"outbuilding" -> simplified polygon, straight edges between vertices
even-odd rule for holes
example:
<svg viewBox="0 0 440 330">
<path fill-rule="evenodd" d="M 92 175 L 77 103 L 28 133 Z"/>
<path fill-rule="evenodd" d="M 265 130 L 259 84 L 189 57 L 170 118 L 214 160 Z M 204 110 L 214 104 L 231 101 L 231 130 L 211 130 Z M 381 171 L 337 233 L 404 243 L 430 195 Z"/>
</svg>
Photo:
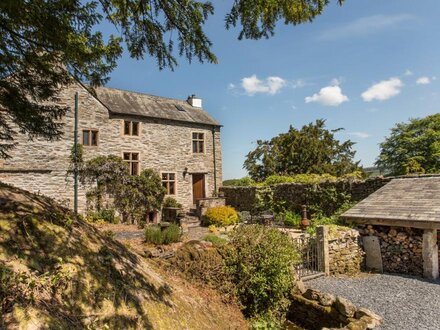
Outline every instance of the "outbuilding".
<svg viewBox="0 0 440 330">
<path fill-rule="evenodd" d="M 414 177 L 402 177 L 394 179 L 347 211 L 342 216 L 346 221 L 362 225 L 381 226 L 387 226 L 395 228 L 404 228 L 410 231 L 410 227 L 416 230 L 423 230 L 422 246 L 421 253 L 423 260 L 423 273 L 424 277 L 434 279 L 439 278 L 439 264 L 437 236 L 437 230 L 440 229 L 440 175 L 425 175 Z M 411 260 L 403 258 L 398 258 L 399 262 L 411 262 Z"/>
</svg>

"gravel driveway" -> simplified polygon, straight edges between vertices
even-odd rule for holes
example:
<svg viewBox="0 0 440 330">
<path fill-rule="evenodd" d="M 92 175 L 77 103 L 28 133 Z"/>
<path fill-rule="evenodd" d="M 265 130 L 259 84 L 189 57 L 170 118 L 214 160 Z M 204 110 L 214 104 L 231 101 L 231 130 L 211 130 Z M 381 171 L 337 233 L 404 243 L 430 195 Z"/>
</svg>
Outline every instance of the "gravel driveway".
<svg viewBox="0 0 440 330">
<path fill-rule="evenodd" d="M 306 282 L 306 286 L 344 297 L 350 300 L 359 307 L 365 307 L 384 317 L 384 325 L 379 329 L 388 330 L 440 330 L 440 281 L 430 281 L 414 277 L 383 274 L 377 274 L 371 275 L 367 274 L 357 278 L 345 278 L 323 277 Z"/>
</svg>

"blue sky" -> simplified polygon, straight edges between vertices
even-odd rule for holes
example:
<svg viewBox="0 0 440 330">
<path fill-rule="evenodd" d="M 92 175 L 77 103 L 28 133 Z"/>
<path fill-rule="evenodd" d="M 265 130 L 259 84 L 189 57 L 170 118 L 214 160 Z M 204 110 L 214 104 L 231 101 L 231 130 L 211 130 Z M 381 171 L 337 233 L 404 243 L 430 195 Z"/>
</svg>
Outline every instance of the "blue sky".
<svg viewBox="0 0 440 330">
<path fill-rule="evenodd" d="M 415 1 L 411 0 L 349 0 L 340 8 L 335 1 L 312 23 L 299 26 L 278 25 L 275 36 L 267 40 L 237 40 L 238 30 L 224 30 L 224 16 L 233 1 L 214 1 L 216 14 L 209 19 L 205 31 L 214 43 L 213 50 L 220 62 L 216 65 L 194 62 L 189 65 L 183 57 L 174 72 L 167 70 L 159 71 L 153 60 L 134 61 L 126 55 L 119 61 L 119 66 L 112 74 L 108 86 L 182 99 L 194 93 L 203 99 L 203 107 L 223 125 L 222 134 L 223 168 L 224 179 L 237 178 L 247 175 L 242 166 L 246 154 L 254 148 L 256 139 L 268 139 L 288 130 L 289 126 L 299 127 L 320 118 L 325 118 L 329 129 L 346 128 L 336 136 L 342 140 L 350 139 L 355 142 L 356 158 L 365 166 L 372 166 L 379 152 L 379 144 L 396 123 L 439 112 L 440 96 L 440 0 Z"/>
</svg>

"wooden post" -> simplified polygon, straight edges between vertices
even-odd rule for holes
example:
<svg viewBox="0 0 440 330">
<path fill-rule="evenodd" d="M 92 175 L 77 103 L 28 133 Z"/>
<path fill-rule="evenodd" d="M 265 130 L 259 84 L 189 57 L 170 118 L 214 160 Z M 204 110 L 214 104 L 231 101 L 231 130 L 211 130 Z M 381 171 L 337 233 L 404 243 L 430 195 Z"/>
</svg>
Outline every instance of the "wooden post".
<svg viewBox="0 0 440 330">
<path fill-rule="evenodd" d="M 438 249 L 437 240 L 437 229 L 425 229 L 423 235 L 423 273 L 425 278 L 434 279 L 439 279 Z"/>
<path fill-rule="evenodd" d="M 317 246 L 318 257 L 321 264 L 320 266 L 322 271 L 324 272 L 326 276 L 330 276 L 329 254 L 329 248 L 328 239 L 329 241 L 328 232 L 328 227 L 326 226 L 319 226 L 316 228 L 318 248 Z"/>
</svg>

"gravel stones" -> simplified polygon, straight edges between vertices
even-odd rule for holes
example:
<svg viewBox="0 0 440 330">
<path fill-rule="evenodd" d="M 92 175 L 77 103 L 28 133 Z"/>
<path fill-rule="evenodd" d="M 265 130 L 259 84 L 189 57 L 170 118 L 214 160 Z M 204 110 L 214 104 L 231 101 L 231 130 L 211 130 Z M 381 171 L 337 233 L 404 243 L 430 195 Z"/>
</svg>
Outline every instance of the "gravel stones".
<svg viewBox="0 0 440 330">
<path fill-rule="evenodd" d="M 374 275 L 366 275 L 362 277 L 352 278 L 323 277 L 306 282 L 307 286 L 318 290 L 347 298 L 356 305 L 364 307 L 382 316 L 385 322 L 378 329 L 385 330 L 436 330 L 440 329 L 440 320 L 439 316 L 440 306 L 440 281 L 431 281 L 416 277 L 382 274 L 376 274 Z"/>
</svg>

